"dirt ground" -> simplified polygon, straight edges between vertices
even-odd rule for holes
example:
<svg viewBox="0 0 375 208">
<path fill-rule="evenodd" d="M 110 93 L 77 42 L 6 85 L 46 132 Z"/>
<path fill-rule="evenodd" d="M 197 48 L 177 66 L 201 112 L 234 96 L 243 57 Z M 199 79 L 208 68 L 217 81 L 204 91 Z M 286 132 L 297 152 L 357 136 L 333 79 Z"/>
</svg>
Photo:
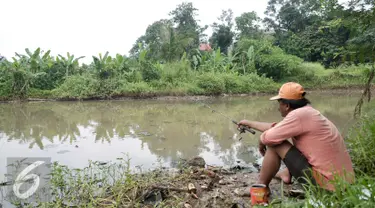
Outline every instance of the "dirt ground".
<svg viewBox="0 0 375 208">
<path fill-rule="evenodd" d="M 251 207 L 250 186 L 256 183 L 259 173 L 259 169 L 239 166 L 233 167 L 229 169 L 225 169 L 220 167 L 215 167 L 205 164 L 204 159 L 199 157 L 195 157 L 185 163 L 185 167 L 174 172 L 170 172 L 171 176 L 169 181 L 166 181 L 159 184 L 154 184 L 144 195 L 143 207 L 154 207 L 160 205 L 156 207 L 174 207 L 193 208 L 198 207 L 202 208 L 215 207 L 226 207 L 230 208 L 241 207 L 239 208 Z M 301 197 L 302 192 L 291 185 L 282 184 L 278 179 L 273 179 L 270 185 L 271 193 L 269 202 L 277 204 L 285 197 Z M 189 191 L 189 184 L 193 184 L 195 188 Z"/>
</svg>

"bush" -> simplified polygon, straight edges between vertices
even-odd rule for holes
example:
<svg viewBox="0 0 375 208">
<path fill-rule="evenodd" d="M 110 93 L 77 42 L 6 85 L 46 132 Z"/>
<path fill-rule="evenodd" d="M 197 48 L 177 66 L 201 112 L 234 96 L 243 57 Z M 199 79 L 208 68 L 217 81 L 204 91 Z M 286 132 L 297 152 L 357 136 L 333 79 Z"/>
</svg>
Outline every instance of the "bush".
<svg viewBox="0 0 375 208">
<path fill-rule="evenodd" d="M 138 82 L 142 82 L 143 80 L 142 74 L 141 72 L 137 70 L 134 70 L 131 72 L 123 74 L 124 79 L 128 82 L 134 82 L 134 83 Z"/>
<path fill-rule="evenodd" d="M 371 102 L 371 106 L 367 106 L 368 113 L 362 116 L 355 126 L 351 128 L 348 141 L 347 140 L 350 151 L 351 156 L 356 169 L 358 172 L 362 172 L 374 176 L 375 174 L 375 159 L 374 161 L 375 155 L 375 123 L 374 118 L 375 114 L 375 110 L 372 108 L 375 104 Z"/>
<path fill-rule="evenodd" d="M 241 79 L 239 79 L 239 76 L 234 74 L 228 74 L 224 73 L 219 77 L 224 81 L 225 87 L 225 92 L 230 93 L 241 93 L 243 92 L 242 89 L 243 84 Z"/>
<path fill-rule="evenodd" d="M 255 58 L 255 67 L 259 75 L 265 75 L 268 77 L 278 81 L 285 77 L 293 74 L 297 68 L 303 61 L 302 59 L 296 56 L 287 54 L 280 48 L 276 46 L 273 46 L 271 42 L 266 40 L 241 39 L 237 44 L 236 53 L 242 54 L 247 52 L 251 46 L 254 48 Z M 241 59 L 236 61 L 241 63 Z"/>
<path fill-rule="evenodd" d="M 110 79 L 99 80 L 99 85 L 97 91 L 97 97 L 104 98 L 110 97 L 116 94 L 119 90 L 121 83 L 120 79 L 114 78 L 108 78 Z"/>
<path fill-rule="evenodd" d="M 76 98 L 80 99 L 94 97 L 97 95 L 99 84 L 100 84 L 98 80 L 93 77 L 89 74 L 85 74 L 87 75 L 75 75 L 68 77 L 64 83 L 58 88 L 54 91 L 54 93 L 57 97 L 64 98 Z"/>
<path fill-rule="evenodd" d="M 361 176 L 356 178 L 356 181 L 352 184 L 350 184 L 340 178 L 335 179 L 333 182 L 334 188 L 335 186 L 335 191 L 331 192 L 326 191 L 316 187 L 311 186 L 307 188 L 306 192 L 305 207 L 349 207 L 374 207 L 375 203 L 375 199 L 373 195 L 375 191 L 375 178 L 372 176 Z"/>
<path fill-rule="evenodd" d="M 177 85 L 179 81 L 180 82 L 186 82 L 191 80 L 191 72 L 189 64 L 186 62 L 174 62 L 172 63 L 167 63 L 163 65 L 163 69 L 161 74 L 162 78 L 161 78 L 164 82 L 168 82 L 174 84 L 172 85 Z"/>
<path fill-rule="evenodd" d="M 152 86 L 151 88 L 146 82 L 138 82 L 136 83 L 123 83 L 120 90 L 120 93 L 131 94 L 140 94 L 153 92 Z"/>
<path fill-rule="evenodd" d="M 191 95 L 202 95 L 204 94 L 204 90 L 196 85 L 195 83 L 185 83 L 181 85 L 181 89 L 182 88 L 186 89 L 186 92 Z"/>
<path fill-rule="evenodd" d="M 301 64 L 292 72 L 293 73 L 289 76 L 287 76 L 281 80 L 286 81 L 290 81 L 299 82 L 312 81 L 316 80 L 318 77 L 316 76 L 324 76 L 326 73 L 326 71 L 324 67 L 319 63 L 313 63 L 305 62 Z"/>
<path fill-rule="evenodd" d="M 1 70 L 0 68 L 0 97 L 4 97 L 3 98 L 12 96 L 12 83 L 13 83 L 12 79 L 13 79 L 11 74 L 6 70 Z"/>
<path fill-rule="evenodd" d="M 150 82 L 149 81 L 149 86 L 151 86 L 151 87 L 159 90 L 164 89 L 173 89 L 174 85 L 172 83 L 163 81 L 164 80 L 154 80 Z M 177 83 L 174 84 L 177 85 Z"/>
<path fill-rule="evenodd" d="M 161 77 L 161 73 L 159 69 L 149 62 L 141 62 L 141 71 L 143 80 L 147 82 L 154 80 L 159 80 Z"/>
<path fill-rule="evenodd" d="M 215 76 L 215 73 L 206 73 L 197 77 L 197 84 L 200 88 L 204 89 L 205 93 L 210 94 L 220 94 L 225 91 L 225 84 L 223 80 L 222 80 L 220 76 Z"/>
<path fill-rule="evenodd" d="M 30 88 L 28 92 L 28 97 L 34 98 L 38 98 L 47 99 L 52 97 L 53 95 L 52 91 L 50 90 L 42 90 L 34 88 Z"/>
<path fill-rule="evenodd" d="M 54 63 L 50 68 L 46 69 L 45 74 L 36 77 L 31 86 L 33 88 L 44 90 L 51 90 L 61 85 L 64 81 L 65 76 L 66 74 L 66 70 L 64 66 L 58 63 Z"/>
<path fill-rule="evenodd" d="M 273 54 L 264 54 L 257 56 L 255 61 L 258 74 L 263 75 L 263 74 L 270 78 L 274 79 L 274 80 L 278 81 L 283 78 L 291 75 L 296 72 L 298 66 L 302 63 L 302 59 L 299 58 L 293 55 L 284 54 L 281 49 L 274 49 L 272 53 Z"/>
<path fill-rule="evenodd" d="M 241 76 L 239 77 L 241 81 L 242 85 L 241 91 L 244 93 L 257 92 L 262 92 L 277 91 L 279 87 L 280 86 L 271 79 L 263 76 L 259 76 L 256 74 L 247 74 L 249 75 Z"/>
</svg>

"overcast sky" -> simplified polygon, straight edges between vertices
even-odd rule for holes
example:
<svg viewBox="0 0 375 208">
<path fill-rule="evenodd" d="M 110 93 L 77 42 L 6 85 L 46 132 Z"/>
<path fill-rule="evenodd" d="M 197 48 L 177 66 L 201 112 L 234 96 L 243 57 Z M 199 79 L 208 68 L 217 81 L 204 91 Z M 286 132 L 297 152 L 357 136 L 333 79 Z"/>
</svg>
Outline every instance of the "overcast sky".
<svg viewBox="0 0 375 208">
<path fill-rule="evenodd" d="M 167 18 L 170 11 L 176 8 L 183 0 L 105 0 L 0 0 L 1 11 L 0 16 L 1 23 L 0 30 L 0 54 L 10 59 L 16 52 L 25 53 L 25 47 L 34 50 L 38 47 L 45 51 L 50 50 L 52 55 L 61 54 L 65 56 L 67 52 L 80 56 L 87 56 L 85 62 L 92 60 L 91 56 L 108 51 L 112 55 L 118 53 L 127 55 L 130 49 L 138 37 L 145 33 L 147 26 L 160 19 Z M 201 25 L 214 23 L 223 9 L 232 8 L 235 17 L 244 12 L 256 11 L 260 17 L 264 17 L 264 13 L 268 0 L 190 0 L 199 11 L 199 17 Z M 210 29 L 206 32 L 210 33 Z"/>
<path fill-rule="evenodd" d="M 91 56 L 108 51 L 112 55 L 117 53 L 127 54 L 137 38 L 144 33 L 148 25 L 162 18 L 168 18 L 168 13 L 184 1 L 180 0 L 111 0 L 31 0 L 0 0 L 1 6 L 0 18 L 1 22 L 0 31 L 0 54 L 7 57 L 13 57 L 15 52 L 24 53 L 26 47 L 34 50 L 38 47 L 46 51 L 50 49 L 52 55 L 72 53 L 78 56 L 87 56 L 91 62 Z M 232 8 L 235 17 L 244 12 L 255 11 L 262 17 L 267 4 L 267 0 L 190 0 L 199 11 L 199 17 L 201 25 L 214 23 L 223 9 Z"/>
</svg>

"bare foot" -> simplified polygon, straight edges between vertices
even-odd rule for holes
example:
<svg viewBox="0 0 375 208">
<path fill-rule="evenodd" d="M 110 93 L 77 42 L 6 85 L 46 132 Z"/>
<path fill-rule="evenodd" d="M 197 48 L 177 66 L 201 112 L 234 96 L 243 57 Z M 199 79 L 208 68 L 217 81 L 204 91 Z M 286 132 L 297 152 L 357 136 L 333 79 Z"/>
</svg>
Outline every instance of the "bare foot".
<svg viewBox="0 0 375 208">
<path fill-rule="evenodd" d="M 291 176 L 287 168 L 284 169 L 278 172 L 275 176 L 275 178 L 280 179 L 286 184 L 291 184 Z"/>
</svg>

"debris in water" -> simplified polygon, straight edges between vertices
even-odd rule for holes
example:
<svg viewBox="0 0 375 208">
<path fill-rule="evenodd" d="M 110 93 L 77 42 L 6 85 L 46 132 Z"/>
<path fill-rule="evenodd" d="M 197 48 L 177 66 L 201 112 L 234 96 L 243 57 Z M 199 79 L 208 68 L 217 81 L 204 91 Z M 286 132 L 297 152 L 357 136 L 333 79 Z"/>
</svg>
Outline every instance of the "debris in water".
<svg viewBox="0 0 375 208">
<path fill-rule="evenodd" d="M 183 166 L 186 167 L 197 167 L 204 168 L 206 164 L 204 159 L 201 157 L 198 156 L 194 157 L 187 161 Z"/>
<path fill-rule="evenodd" d="M 60 150 L 62 151 L 58 151 L 57 154 L 63 154 L 71 151 L 67 150 Z"/>
<path fill-rule="evenodd" d="M 152 136 L 152 134 L 146 131 L 142 131 L 144 132 L 140 132 L 139 135 L 146 136 Z"/>
<path fill-rule="evenodd" d="M 55 148 L 59 146 L 58 144 L 47 144 L 49 145 L 45 145 L 44 148 L 45 149 Z"/>
<path fill-rule="evenodd" d="M 229 170 L 231 171 L 245 173 L 249 173 L 256 172 L 256 170 L 253 166 L 241 165 L 236 165 L 232 167 Z"/>
<path fill-rule="evenodd" d="M 192 206 L 188 203 L 184 203 L 184 208 L 192 208 Z"/>
</svg>

